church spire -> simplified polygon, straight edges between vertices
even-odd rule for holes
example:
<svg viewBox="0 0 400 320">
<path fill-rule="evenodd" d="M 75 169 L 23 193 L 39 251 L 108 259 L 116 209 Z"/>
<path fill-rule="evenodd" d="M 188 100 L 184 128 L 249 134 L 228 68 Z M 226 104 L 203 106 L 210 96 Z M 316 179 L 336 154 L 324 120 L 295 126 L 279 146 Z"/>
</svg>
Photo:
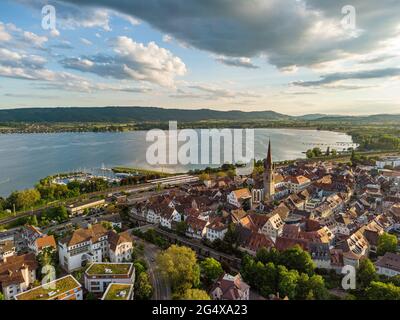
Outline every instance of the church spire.
<svg viewBox="0 0 400 320">
<path fill-rule="evenodd" d="M 267 157 L 264 163 L 264 168 L 267 169 L 272 169 L 273 167 L 272 158 L 271 141 L 270 139 L 269 142 Z"/>
</svg>

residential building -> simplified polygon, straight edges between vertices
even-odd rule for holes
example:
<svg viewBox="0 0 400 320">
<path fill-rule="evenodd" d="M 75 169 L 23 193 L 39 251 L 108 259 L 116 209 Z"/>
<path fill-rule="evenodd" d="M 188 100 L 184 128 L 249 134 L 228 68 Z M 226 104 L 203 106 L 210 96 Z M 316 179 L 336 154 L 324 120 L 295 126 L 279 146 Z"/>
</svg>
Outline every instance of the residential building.
<svg viewBox="0 0 400 320">
<path fill-rule="evenodd" d="M 380 257 L 376 263 L 375 264 L 378 275 L 379 274 L 390 277 L 400 275 L 400 255 L 395 253 L 387 252 L 384 256 Z"/>
<path fill-rule="evenodd" d="M 88 200 L 84 202 L 73 204 L 67 207 L 67 210 L 70 215 L 78 215 L 84 213 L 85 210 L 99 208 L 105 207 L 106 203 L 104 199 L 99 199 L 97 200 Z"/>
<path fill-rule="evenodd" d="M 36 279 L 36 270 L 38 266 L 35 255 L 33 253 L 29 253 L 23 255 L 6 257 L 0 264 L 0 287 L 4 296 L 6 300 L 10 300 L 16 295 L 27 290 L 33 283 Z"/>
<path fill-rule="evenodd" d="M 224 273 L 215 283 L 210 291 L 210 294 L 213 300 L 249 300 L 250 288 L 248 284 L 244 282 L 240 274 L 234 276 Z"/>
<path fill-rule="evenodd" d="M 15 296 L 15 300 L 83 300 L 82 287 L 80 283 L 71 275 L 67 275 L 67 276 L 57 279 L 44 285 L 39 286 L 32 289 L 19 294 Z"/>
<path fill-rule="evenodd" d="M 118 283 L 110 283 L 107 288 L 101 300 L 133 300 L 134 292 L 134 285 L 132 284 Z"/>
<path fill-rule="evenodd" d="M 84 277 L 85 287 L 89 292 L 98 293 L 103 293 L 111 283 L 128 284 L 134 284 L 135 280 L 135 269 L 132 263 L 93 263 L 85 270 Z"/>
</svg>

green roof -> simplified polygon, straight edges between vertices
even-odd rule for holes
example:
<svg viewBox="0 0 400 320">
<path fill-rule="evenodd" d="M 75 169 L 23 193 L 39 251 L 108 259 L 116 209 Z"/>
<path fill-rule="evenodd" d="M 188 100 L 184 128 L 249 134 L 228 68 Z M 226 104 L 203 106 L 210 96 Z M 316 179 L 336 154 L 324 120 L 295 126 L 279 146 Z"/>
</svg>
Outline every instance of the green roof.
<svg viewBox="0 0 400 320">
<path fill-rule="evenodd" d="M 80 287 L 81 286 L 77 280 L 73 276 L 69 275 L 68 276 L 61 278 L 47 284 L 46 288 L 42 285 L 22 293 L 15 296 L 16 300 L 47 300 L 52 299 L 69 291 Z M 55 288 L 52 286 L 55 285 Z"/>
<path fill-rule="evenodd" d="M 131 263 L 94 263 L 90 265 L 86 271 L 87 275 L 124 275 L 129 274 L 130 269 L 134 265 Z"/>
<path fill-rule="evenodd" d="M 114 283 L 110 284 L 105 293 L 102 299 L 103 300 L 127 300 L 129 299 L 131 290 L 133 290 L 133 285 L 131 284 L 119 284 Z"/>
</svg>

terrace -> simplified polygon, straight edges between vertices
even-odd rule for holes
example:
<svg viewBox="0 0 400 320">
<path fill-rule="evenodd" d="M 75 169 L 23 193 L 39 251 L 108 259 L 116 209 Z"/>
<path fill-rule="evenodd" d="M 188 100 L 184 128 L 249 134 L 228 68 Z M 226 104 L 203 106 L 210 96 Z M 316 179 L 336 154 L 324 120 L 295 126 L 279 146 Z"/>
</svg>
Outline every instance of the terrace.
<svg viewBox="0 0 400 320">
<path fill-rule="evenodd" d="M 63 295 L 67 295 L 76 289 L 80 289 L 81 285 L 73 276 L 69 275 L 62 278 L 55 280 L 51 282 L 46 285 L 42 285 L 22 293 L 15 296 L 15 300 L 56 300 Z"/>
<path fill-rule="evenodd" d="M 94 275 L 127 275 L 129 274 L 132 267 L 132 263 L 94 263 L 90 265 L 86 271 L 86 274 L 91 276 Z"/>
<path fill-rule="evenodd" d="M 102 298 L 102 300 L 130 300 L 131 296 L 132 296 L 133 286 L 132 284 L 121 284 L 113 283 L 108 286 L 108 287 Z"/>
</svg>

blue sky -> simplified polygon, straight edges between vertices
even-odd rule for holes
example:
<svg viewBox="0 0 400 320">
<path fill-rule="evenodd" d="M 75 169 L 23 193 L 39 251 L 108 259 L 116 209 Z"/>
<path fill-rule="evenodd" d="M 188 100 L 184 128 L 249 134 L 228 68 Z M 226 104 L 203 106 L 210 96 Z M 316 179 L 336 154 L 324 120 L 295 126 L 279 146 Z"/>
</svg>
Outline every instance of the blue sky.
<svg viewBox="0 0 400 320">
<path fill-rule="evenodd" d="M 122 105 L 157 106 L 169 108 L 211 108 L 221 110 L 270 110 L 290 114 L 322 113 L 345 114 L 399 113 L 400 103 L 398 96 L 400 85 L 399 53 L 400 49 L 400 1 L 384 0 L 378 4 L 371 0 L 338 1 L 308 0 L 251 0 L 247 1 L 223 0 L 206 1 L 186 0 L 112 0 L 53 0 L 7 0 L 0 2 L 0 108 Z M 42 6 L 51 4 L 56 10 L 56 30 L 43 30 L 42 25 Z M 354 10 L 354 25 L 344 25 L 342 7 L 350 4 Z"/>
</svg>

